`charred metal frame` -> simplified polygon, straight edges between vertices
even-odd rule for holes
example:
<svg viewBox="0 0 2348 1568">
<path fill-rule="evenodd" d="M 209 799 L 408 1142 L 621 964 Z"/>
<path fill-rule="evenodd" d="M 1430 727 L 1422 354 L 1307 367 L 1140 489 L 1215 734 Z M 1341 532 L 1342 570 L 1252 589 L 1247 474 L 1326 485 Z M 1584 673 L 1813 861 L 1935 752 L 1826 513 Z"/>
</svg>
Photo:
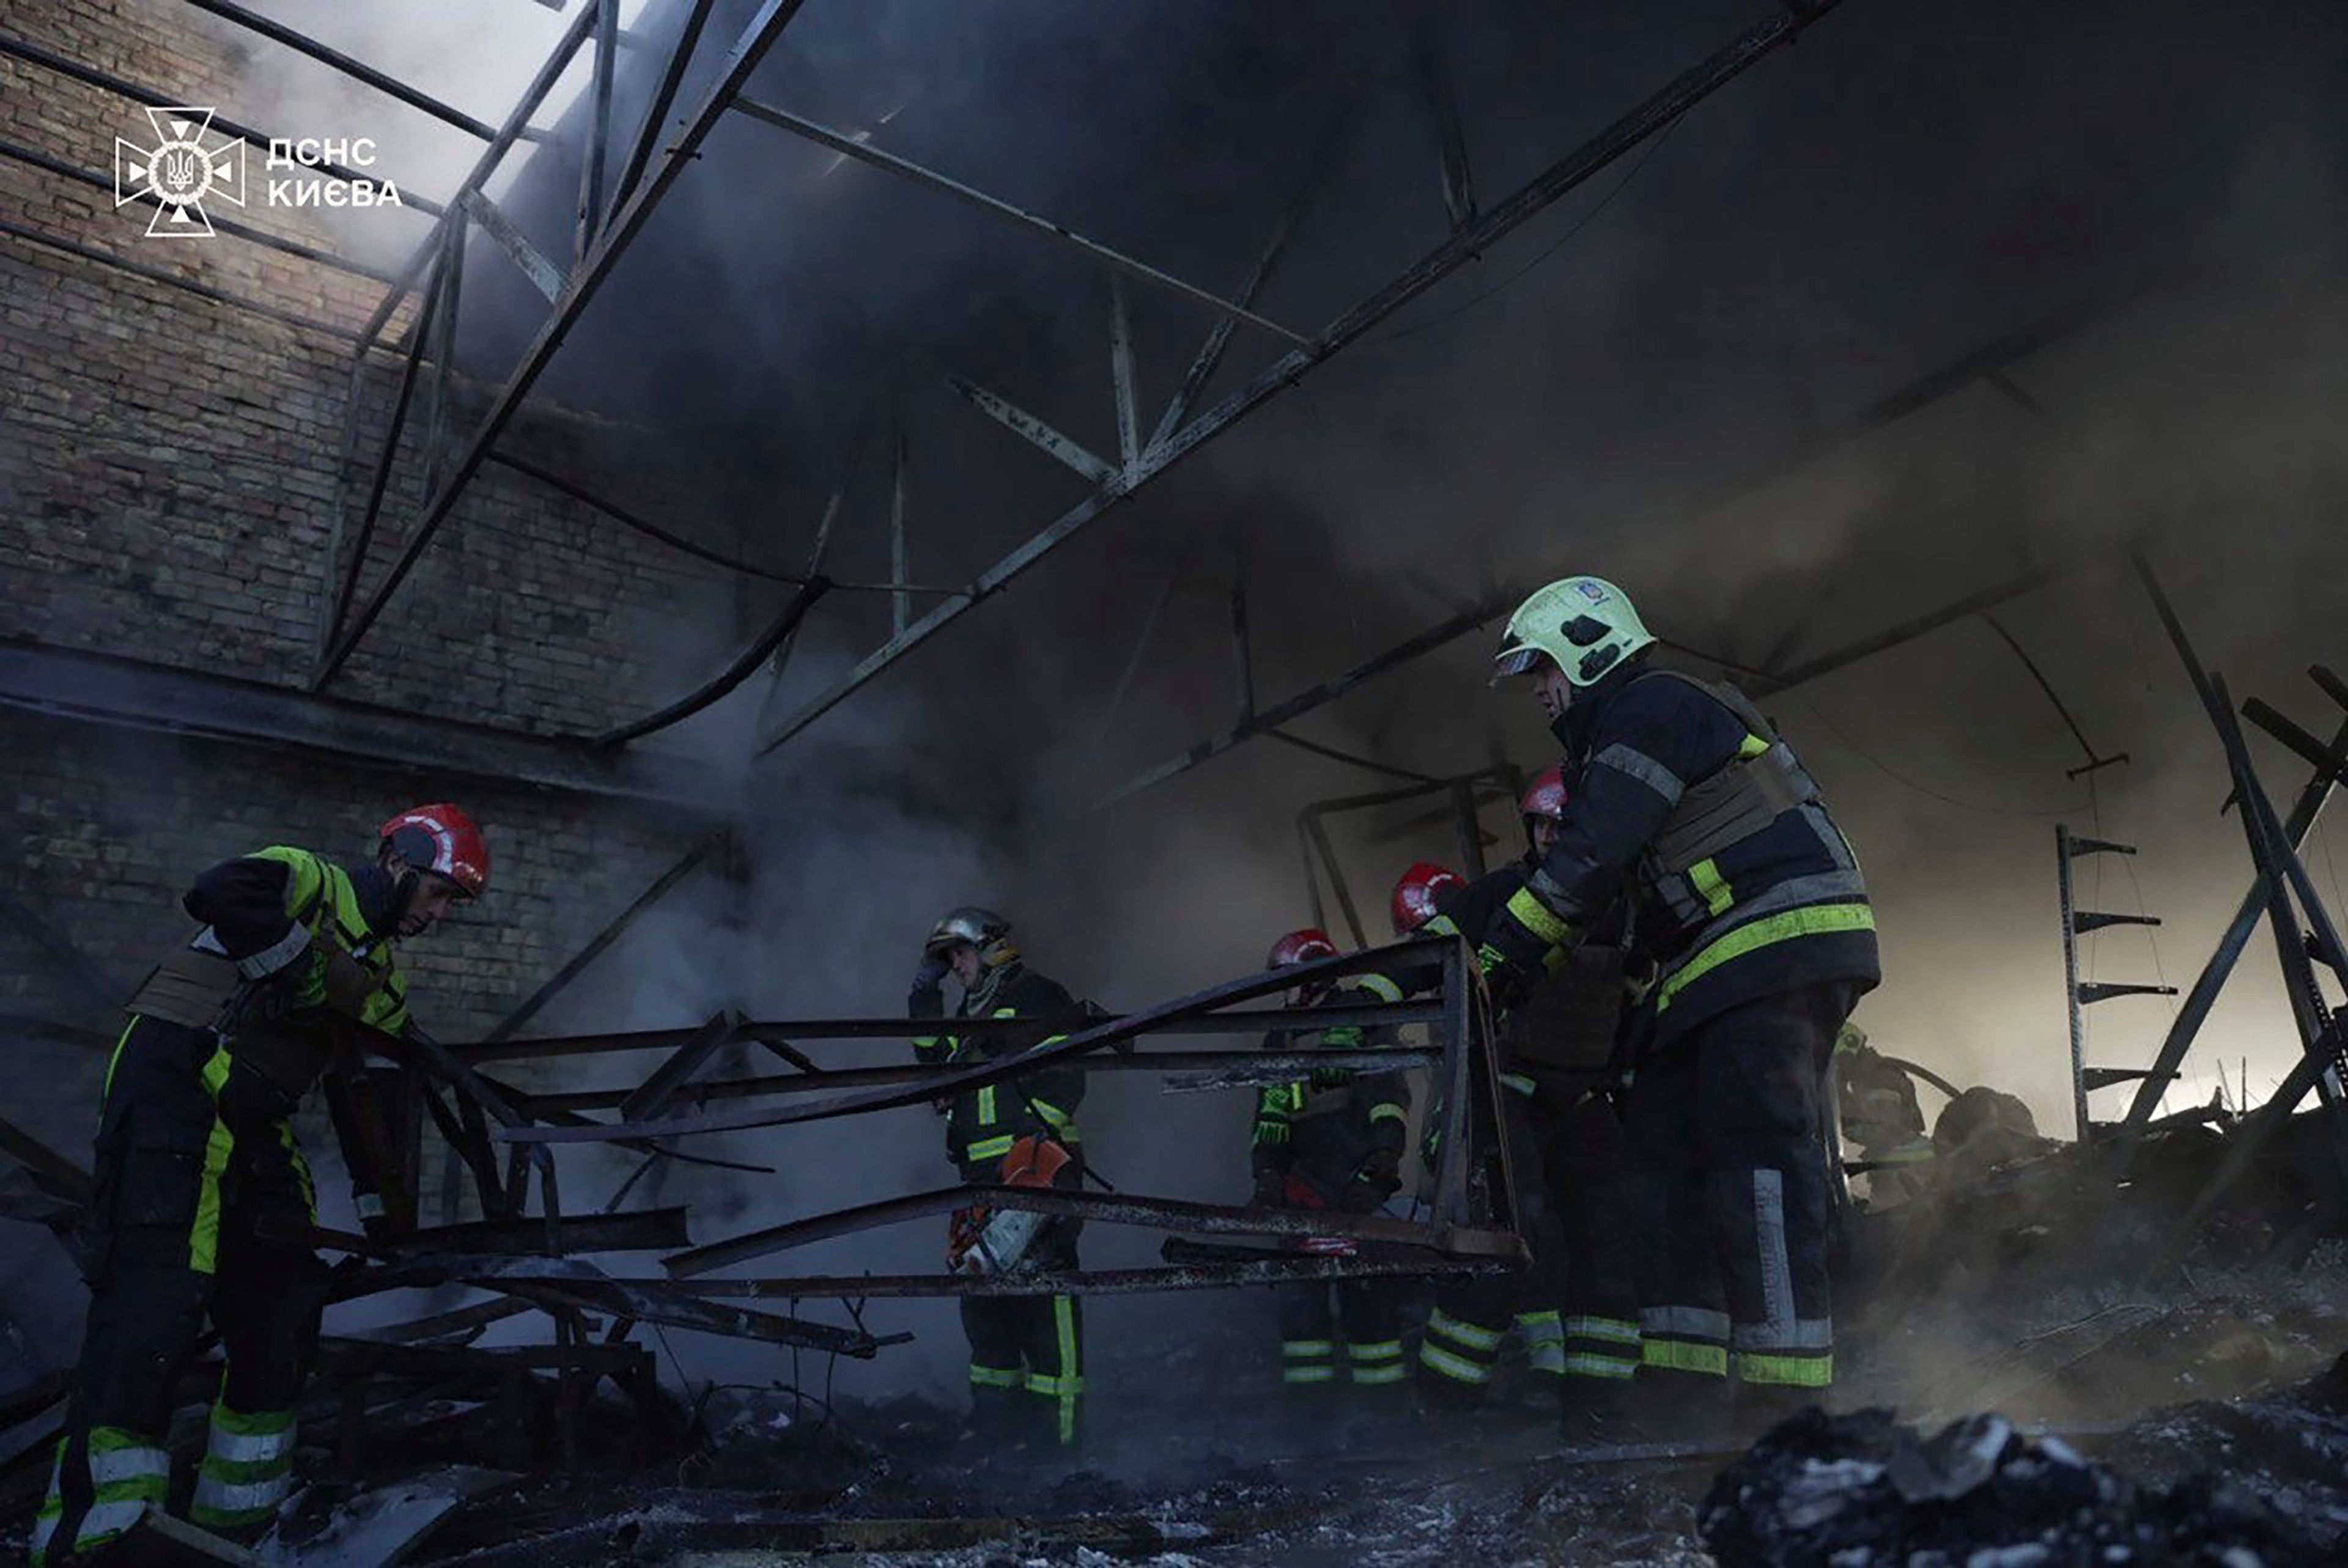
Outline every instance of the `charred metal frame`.
<svg viewBox="0 0 2348 1568">
<path fill-rule="evenodd" d="M 1084 466 L 1097 486 L 1094 495 L 917 621 L 909 620 L 906 583 L 891 583 L 892 637 L 845 679 L 760 737 L 760 753 L 768 753 L 1161 472 L 1283 389 L 1518 226 L 1637 145 L 1831 9 L 1838 0 L 1789 7 L 1754 26 L 1510 197 L 1457 226 L 1451 240 L 1313 335 L 1298 333 L 1256 312 L 1251 302 L 1292 223 L 1286 220 L 1243 300 L 1230 300 L 953 178 L 744 94 L 750 75 L 799 10 L 801 0 L 767 0 L 736 39 L 718 79 L 685 118 L 675 138 L 651 155 L 667 105 L 697 42 L 705 7 L 690 11 L 607 216 L 602 182 L 613 54 L 611 22 L 601 1 L 582 12 L 515 117 L 493 137 L 479 174 L 486 174 L 561 64 L 598 30 L 598 73 L 589 120 L 578 229 L 578 263 L 555 301 L 554 314 L 528 348 L 450 468 L 429 489 L 403 550 L 362 604 L 353 593 L 333 594 L 311 689 L 321 690 L 342 670 L 455 507 L 566 334 L 703 140 L 731 110 L 979 208 L 1085 253 L 1119 275 L 1208 305 L 1220 319 L 1149 443 L 1140 439 L 1123 287 L 1111 289 L 1110 355 L 1120 462 L 1094 458 Z M 1205 415 L 1182 421 L 1220 359 L 1234 322 L 1291 343 L 1291 352 Z M 448 257 L 447 212 L 360 337 L 362 354 L 436 253 Z M 1445 142 L 1447 179 L 1458 187 L 1467 175 L 1455 137 Z M 405 414 L 398 412 L 379 448 L 378 469 L 391 462 Z M 479 181 L 472 179 L 455 204 L 458 217 Z M 327 568 L 332 575 L 343 549 L 337 532 Z M 905 559 L 900 530 L 894 558 Z"/>
<path fill-rule="evenodd" d="M 2348 980 L 2348 948 L 2299 855 L 2297 845 L 2342 770 L 2327 754 L 2292 823 L 2281 820 L 2256 772 L 2223 675 L 2206 670 L 2147 557 L 2137 552 L 2132 563 L 2225 750 L 2233 792 L 2257 879 L 2243 913 L 2221 942 L 2162 1050 L 2155 1070 L 2173 1072 L 2197 1027 L 2261 913 L 2269 923 L 2302 1048 L 2302 1058 L 2273 1095 L 2230 1134 L 2224 1157 L 2179 1220 L 2152 1273 L 2173 1263 L 2190 1244 L 2199 1225 L 2312 1089 L 2330 1124 L 2329 1149 L 2337 1185 L 2331 1198 L 2335 1208 L 2348 1204 L 2348 1017 L 2328 1004 L 2315 975 L 2317 961 Z M 2155 1078 L 2141 1090 L 2127 1123 L 2138 1131 L 2163 1079 Z M 2327 693 L 2348 708 L 2348 693 L 2318 678 Z M 2128 1149 L 2122 1148 L 2119 1168 L 2125 1172 Z"/>
<path fill-rule="evenodd" d="M 1514 806 L 1525 788 L 1520 769 L 1506 764 L 1448 778 L 1436 779 L 1384 791 L 1329 798 L 1307 804 L 1297 815 L 1296 830 L 1313 926 L 1327 929 L 1328 920 L 1320 886 L 1324 876 L 1354 946 L 1367 945 L 1368 938 L 1325 824 L 1326 817 L 1377 808 L 1438 794 L 1446 797 L 1445 805 L 1405 825 L 1415 828 L 1430 820 L 1450 819 L 1457 830 L 1462 860 L 1470 877 L 1481 876 L 1487 869 L 1479 813 L 1483 805 L 1498 799 Z"/>
<path fill-rule="evenodd" d="M 2136 855 L 2136 846 L 2072 835 L 2066 824 L 2055 827 L 2058 890 L 2063 945 L 2075 1141 L 2085 1146 L 2096 1135 L 2087 1099 L 2092 1090 L 2141 1078 L 2152 1082 L 2166 1082 L 2147 1071 L 2090 1067 L 2085 1063 L 2083 1009 L 2098 1002 L 2129 995 L 2176 995 L 2176 989 L 2168 986 L 2079 980 L 2077 937 L 2120 924 L 2156 927 L 2162 923 L 2155 917 L 2077 909 L 2075 897 L 2074 862 L 2081 856 L 2098 854 Z"/>
<path fill-rule="evenodd" d="M 1433 1177 L 1434 1204 L 1426 1221 L 1241 1207 L 1132 1194 L 959 1186 L 881 1201 L 679 1251 L 662 1259 L 673 1278 L 684 1279 L 798 1246 L 974 1204 L 1211 1235 L 1264 1237 L 1342 1236 L 1371 1248 L 1370 1256 L 1303 1260 L 1275 1252 L 1207 1258 L 1102 1279 L 1104 1290 L 1207 1288 L 1281 1277 L 1346 1277 L 1350 1272 L 1479 1273 L 1511 1267 L 1524 1256 L 1503 1179 L 1477 1195 L 1471 1168 L 1488 1155 L 1509 1163 L 1489 1033 L 1472 955 L 1457 938 L 1416 938 L 1403 943 L 1229 982 L 1128 1016 L 1104 1020 L 1014 1057 L 968 1067 L 819 1069 L 790 1042 L 829 1039 L 903 1039 L 944 1029 L 977 1035 L 1035 1028 L 1034 1020 L 845 1020 L 754 1024 L 722 1014 L 699 1029 L 461 1046 L 452 1055 L 473 1061 L 665 1048 L 673 1054 L 640 1088 L 525 1100 L 521 1109 L 556 1113 L 617 1104 L 623 1119 L 607 1123 L 534 1124 L 518 1118 L 497 1128 L 494 1139 L 515 1148 L 676 1138 L 717 1132 L 788 1125 L 913 1106 L 1063 1065 L 1087 1071 L 1216 1071 L 1211 1087 L 1281 1081 L 1320 1066 L 1428 1068 L 1439 1087 L 1445 1123 Z M 1426 1047 L 1230 1049 L 1211 1051 L 1141 1052 L 1135 1043 L 1152 1033 L 1236 1033 L 1416 1022 L 1431 1026 Z M 1084 1271 L 982 1282 L 950 1274 L 833 1282 L 814 1277 L 757 1282 L 755 1294 L 802 1297 L 825 1296 L 1085 1293 L 1095 1285 Z M 1442 988 L 1426 1000 L 1396 1004 L 1229 1010 L 1302 984 L 1332 981 L 1387 964 L 1400 955 L 1414 963 L 1440 962 Z M 687 1080 L 736 1038 L 786 1047 L 800 1064 L 796 1075 L 715 1081 L 688 1090 Z M 665 1113 L 675 1101 L 786 1097 L 786 1103 L 681 1114 Z"/>
<path fill-rule="evenodd" d="M 1833 3 L 1793 5 L 1746 32 L 1506 200 L 1479 213 L 1454 101 L 1431 34 L 1417 40 L 1420 86 L 1433 120 L 1452 239 L 1308 340 L 1262 316 L 1253 306 L 1343 139 L 1344 118 L 1330 126 L 1305 182 L 1237 297 L 1218 296 L 943 175 L 767 105 L 739 97 L 740 83 L 799 7 L 783 0 L 765 6 L 735 41 L 726 78 L 671 130 L 670 108 L 701 40 L 711 0 L 691 0 L 616 180 L 582 183 L 579 261 L 567 280 L 480 194 L 480 186 L 516 140 L 548 138 L 526 123 L 562 70 L 591 40 L 599 46 L 595 84 L 586 103 L 582 167 L 603 168 L 611 128 L 605 103 L 618 48 L 644 42 L 610 30 L 601 0 L 583 5 L 505 122 L 494 128 L 226 0 L 192 2 L 487 140 L 484 155 L 445 207 L 410 200 L 438 220 L 353 344 L 353 387 L 388 321 L 432 269 L 446 277 L 459 271 L 469 231 L 484 229 L 555 300 L 557 318 L 532 345 L 449 472 L 436 472 L 440 443 L 427 438 L 425 503 L 407 548 L 351 624 L 353 592 L 334 590 L 347 551 L 355 574 L 366 553 L 345 541 L 338 499 L 325 557 L 315 693 L 349 655 L 484 460 L 521 466 L 494 442 L 560 340 L 682 163 L 729 108 L 1093 253 L 1111 272 L 1110 362 L 1120 448 L 1117 464 L 1066 448 L 1097 493 L 968 586 L 941 592 L 947 602 L 911 621 L 907 582 L 869 585 L 891 596 L 892 637 L 836 687 L 762 733 L 760 752 L 769 752 L 1169 465 L 1223 430 L 1537 212 L 1834 8 Z M 2146 293 L 2156 278 L 2149 272 L 2120 292 L 2068 305 L 1905 386 L 1790 456 L 1778 470 L 1984 380 L 2020 398 L 2003 374 L 2011 364 Z M 1219 318 L 1148 439 L 1140 437 L 1123 279 L 1131 277 L 1208 304 Z M 1508 606 L 1495 595 L 1453 623 L 1436 628 L 1215 737 L 1126 786 L 1120 799 L 1263 733 L 1293 741 L 1277 726 L 1488 621 Z M 1241 323 L 1291 338 L 1299 346 L 1201 418 L 1190 415 Z M 2014 583 L 1779 676 L 1756 671 L 1761 694 L 1849 662 L 2037 585 L 2053 572 Z M 0 231 L 347 339 L 351 334 L 16 225 L 0 223 Z M 438 344 L 411 331 L 405 376 L 433 362 L 427 407 L 441 408 L 454 350 L 455 300 L 444 298 Z M 3 37 L 0 49 L 143 102 L 160 95 Z M 387 469 L 400 434 L 397 421 L 378 446 L 377 470 Z M 632 525 L 681 548 L 691 543 L 635 518 Z M 358 402 L 352 396 L 346 447 L 356 449 Z M 568 492 L 612 516 L 618 509 L 567 484 Z M 270 730 L 251 725 L 236 738 L 266 744 Z M 1032 422 L 1005 405 L 995 414 L 1017 428 Z M 727 569 L 796 580 L 729 559 Z"/>
</svg>

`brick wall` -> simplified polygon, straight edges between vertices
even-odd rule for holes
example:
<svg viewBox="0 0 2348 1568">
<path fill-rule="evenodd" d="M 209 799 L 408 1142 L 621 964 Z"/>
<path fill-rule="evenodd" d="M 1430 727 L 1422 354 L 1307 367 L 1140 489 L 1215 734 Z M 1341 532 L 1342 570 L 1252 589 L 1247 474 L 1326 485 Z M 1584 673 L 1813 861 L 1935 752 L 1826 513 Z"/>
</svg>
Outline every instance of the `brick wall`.
<svg viewBox="0 0 2348 1568">
<path fill-rule="evenodd" d="M 263 319 L 18 238 L 0 235 L 0 633 L 298 687 L 312 669 L 350 360 L 331 335 Z M 384 815 L 414 799 L 458 798 L 485 824 L 498 865 L 492 898 L 412 956 L 418 1020 L 449 1039 L 479 1035 L 680 855 L 706 825 L 528 790 L 447 785 L 391 768 L 350 767 L 0 710 L 0 885 L 119 982 L 133 981 L 185 925 L 175 900 L 191 875 L 219 858 L 273 841 L 358 856 Z M 335 689 L 355 697 L 532 731 L 595 732 L 674 697 L 739 633 L 730 575 L 635 535 L 518 475 L 488 467 Z M 303 314 L 354 327 L 374 308 L 383 286 L 223 236 L 172 242 L 142 238 L 148 208 L 114 210 L 110 194 L 0 158 L 0 213 L 24 226 Z M 234 62 L 191 8 L 160 0 L 50 0 L 4 7 L 5 29 L 109 73 L 201 104 L 234 76 Z M 579 416 L 535 413 L 513 429 L 510 447 L 686 532 L 723 505 L 683 484 L 632 433 Z M 145 130 L 137 105 L 13 60 L 0 60 L 0 138 L 105 173 L 115 137 Z M 74 1147 L 96 1082 L 96 1058 L 44 1045 L 31 1091 L 8 1111 Z M 22 933 L 0 920 L 0 1010 L 103 1020 Z M 370 586 L 411 527 L 423 453 L 410 436 L 370 559 Z M 383 429 L 399 362 L 376 355 L 361 382 L 367 433 Z M 470 384 L 452 390 L 451 432 L 468 429 L 486 395 Z M 254 204 L 235 216 L 286 234 L 302 215 Z M 372 443 L 364 439 L 345 480 L 361 498 Z"/>
<path fill-rule="evenodd" d="M 349 377 L 345 345 L 327 334 L 256 316 L 16 238 L 0 238 L 0 490 L 11 527 L 0 535 L 0 632 L 290 683 L 306 677 L 315 644 Z M 455 715 L 534 729 L 598 731 L 658 704 L 681 681 L 633 655 L 648 615 L 727 601 L 726 572 L 631 532 L 532 481 L 492 466 L 481 473 L 337 685 L 348 694 L 405 705 L 424 694 Z M 113 210 L 110 194 L 0 158 L 0 202 L 28 227 L 351 329 L 364 321 L 385 288 L 224 234 L 206 241 L 144 239 L 145 205 Z M 40 45 L 158 90 L 204 101 L 233 77 L 223 51 L 163 0 L 66 0 L 13 11 L 9 25 Z M 645 515 L 693 528 L 713 509 L 635 432 L 537 412 L 518 422 L 506 446 Z M 0 137 L 85 169 L 108 172 L 115 135 L 146 135 L 137 105 L 24 63 L 0 58 Z M 366 595 L 405 544 L 422 500 L 423 434 L 411 420 L 360 584 Z M 375 354 L 364 367 L 360 447 L 344 475 L 348 551 L 401 370 L 396 355 Z M 255 204 L 240 210 L 214 207 L 256 225 L 327 247 L 326 235 L 294 231 L 303 212 Z M 444 454 L 477 422 L 487 396 L 469 384 L 450 396 Z M 424 235 L 421 214 L 374 214 Z M 473 266 L 506 264 L 477 238 Z"/>
</svg>

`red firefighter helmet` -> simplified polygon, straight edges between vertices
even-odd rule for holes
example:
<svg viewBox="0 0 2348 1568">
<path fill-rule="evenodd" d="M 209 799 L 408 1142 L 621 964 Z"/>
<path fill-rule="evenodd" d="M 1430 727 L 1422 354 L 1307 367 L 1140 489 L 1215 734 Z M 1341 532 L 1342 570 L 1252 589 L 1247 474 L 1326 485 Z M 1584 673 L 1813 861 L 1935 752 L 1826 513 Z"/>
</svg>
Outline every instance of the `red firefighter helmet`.
<svg viewBox="0 0 2348 1568">
<path fill-rule="evenodd" d="M 451 804 L 437 803 L 413 807 L 385 822 L 379 835 L 384 845 L 398 855 L 411 868 L 432 871 L 453 881 L 469 899 L 486 893 L 489 876 L 489 856 L 479 829 L 463 811 Z"/>
<path fill-rule="evenodd" d="M 1560 765 L 1550 766 L 1536 777 L 1520 801 L 1520 815 L 1526 818 L 1542 818 L 1555 822 L 1562 822 L 1568 796 Z"/>
<path fill-rule="evenodd" d="M 1292 931 L 1279 938 L 1272 947 L 1266 961 L 1266 968 L 1281 968 L 1314 960 L 1336 957 L 1339 951 L 1330 938 L 1319 928 L 1307 927 Z"/>
<path fill-rule="evenodd" d="M 1448 891 L 1466 888 L 1466 879 L 1445 866 L 1428 862 L 1417 862 L 1409 866 L 1395 885 L 1391 896 L 1389 907 L 1395 936 L 1407 936 L 1438 913 L 1437 898 Z"/>
</svg>

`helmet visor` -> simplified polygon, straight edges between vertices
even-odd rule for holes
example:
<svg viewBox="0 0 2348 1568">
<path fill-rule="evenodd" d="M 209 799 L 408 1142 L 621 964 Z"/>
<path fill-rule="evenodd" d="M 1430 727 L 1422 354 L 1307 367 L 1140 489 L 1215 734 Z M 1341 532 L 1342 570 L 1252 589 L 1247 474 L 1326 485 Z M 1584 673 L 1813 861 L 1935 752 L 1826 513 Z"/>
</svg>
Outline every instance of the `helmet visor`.
<svg viewBox="0 0 2348 1568">
<path fill-rule="evenodd" d="M 1495 657 L 1490 679 L 1494 682 L 1530 673 L 1545 656 L 1540 649 L 1523 644 L 1512 648 L 1505 646 Z"/>
</svg>

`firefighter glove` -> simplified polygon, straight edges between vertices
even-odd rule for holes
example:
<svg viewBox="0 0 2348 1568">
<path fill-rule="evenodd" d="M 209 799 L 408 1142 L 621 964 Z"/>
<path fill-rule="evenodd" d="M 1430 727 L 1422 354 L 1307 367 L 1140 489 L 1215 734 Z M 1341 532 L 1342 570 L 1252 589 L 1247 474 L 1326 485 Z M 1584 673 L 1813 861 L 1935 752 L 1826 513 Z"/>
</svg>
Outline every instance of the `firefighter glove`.
<svg viewBox="0 0 2348 1568">
<path fill-rule="evenodd" d="M 1251 1144 L 1256 1147 L 1284 1147 L 1292 1137 L 1290 1118 L 1284 1113 L 1260 1111 L 1254 1127 Z"/>
<path fill-rule="evenodd" d="M 328 944 L 324 952 L 322 968 L 322 980 L 326 1009 L 332 1013 L 347 1018 L 358 1018 L 380 984 L 379 978 L 372 974 L 349 953 L 338 946 Z"/>
</svg>

